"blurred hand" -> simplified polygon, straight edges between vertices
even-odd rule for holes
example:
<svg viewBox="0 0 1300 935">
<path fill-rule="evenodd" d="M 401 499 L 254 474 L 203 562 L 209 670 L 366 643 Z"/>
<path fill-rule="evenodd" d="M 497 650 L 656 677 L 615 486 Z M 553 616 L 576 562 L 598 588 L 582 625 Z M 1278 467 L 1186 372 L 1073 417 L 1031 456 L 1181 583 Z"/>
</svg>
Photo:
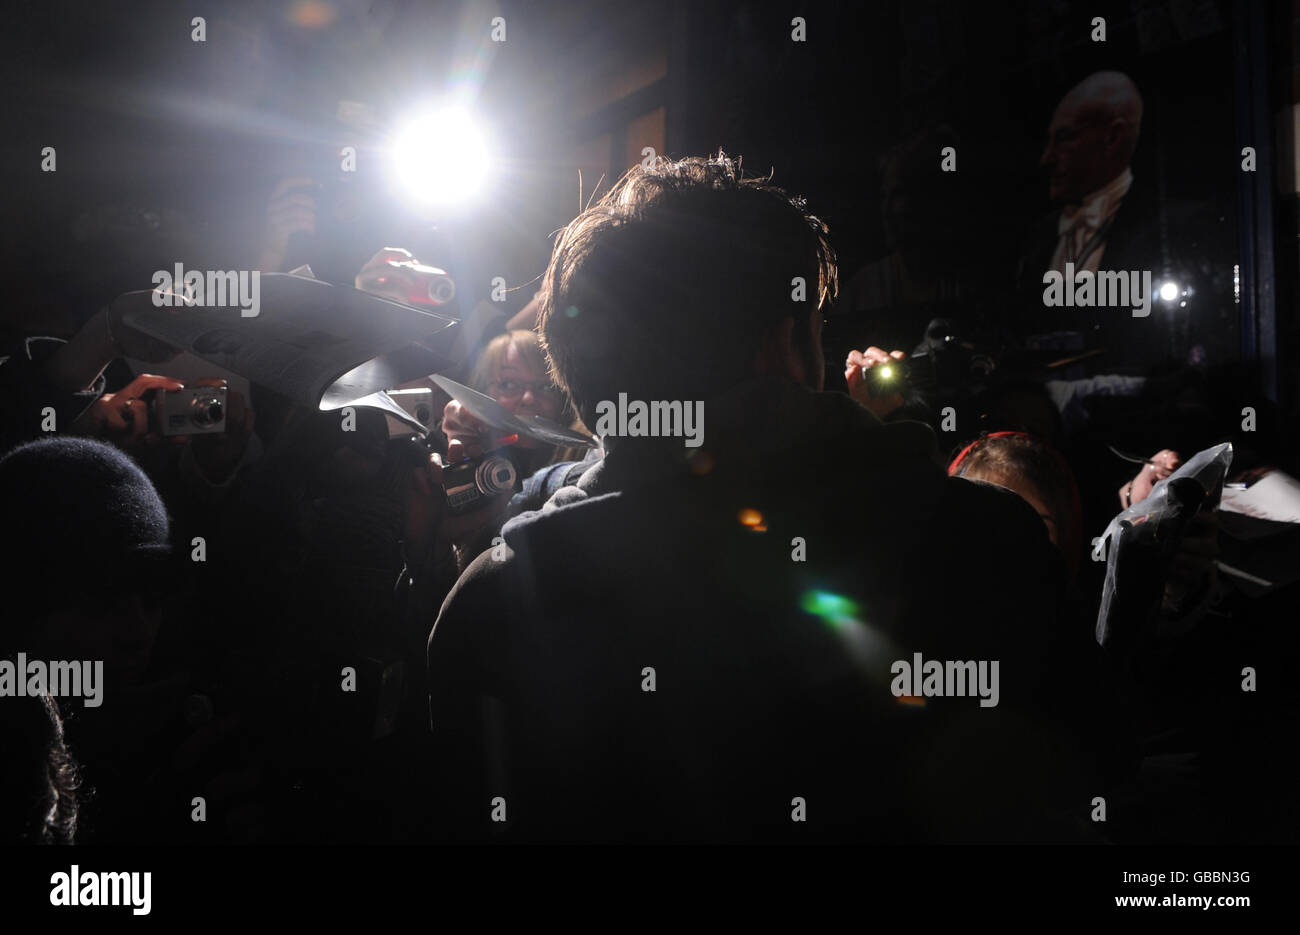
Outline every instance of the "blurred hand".
<svg viewBox="0 0 1300 935">
<path fill-rule="evenodd" d="M 484 451 L 489 429 L 467 411 L 458 400 L 452 399 L 444 407 L 442 430 L 449 440 L 448 464 L 453 463 L 464 458 L 480 456 Z M 449 445 L 454 442 L 460 443 L 459 456 L 453 456 Z"/>
<path fill-rule="evenodd" d="M 281 180 L 272 191 L 268 203 L 265 231 L 259 267 L 265 271 L 277 271 L 284 264 L 288 251 L 290 238 L 295 234 L 302 233 L 313 237 L 316 232 L 316 218 L 317 210 L 315 197 L 303 188 L 315 187 L 315 183 L 310 177 L 289 177 Z"/>
<path fill-rule="evenodd" d="M 879 418 L 883 419 L 904 406 L 905 400 L 901 394 L 892 394 L 885 396 L 872 396 L 867 386 L 866 371 L 891 360 L 905 360 L 907 355 L 902 350 L 895 350 L 887 353 L 879 347 L 872 346 L 861 352 L 855 350 L 850 353 L 846 361 L 845 378 L 852 398 Z"/>
<path fill-rule="evenodd" d="M 143 373 L 117 393 L 105 393 L 83 413 L 72 426 L 72 433 L 100 438 L 130 452 L 145 446 L 156 446 L 162 442 L 161 436 L 150 432 L 149 401 L 143 398 L 147 393 L 177 390 L 184 388 L 183 382 L 175 378 Z"/>
<path fill-rule="evenodd" d="M 415 257 L 408 251 L 402 248 L 386 247 L 376 252 L 358 272 L 354 280 L 355 288 L 388 298 L 400 302 L 405 302 L 410 285 L 415 277 L 409 270 L 394 267 L 388 264 L 390 260 L 405 262 L 414 261 Z"/>
<path fill-rule="evenodd" d="M 1166 449 L 1158 452 L 1151 457 L 1152 464 L 1144 465 L 1131 482 L 1120 489 L 1119 494 L 1122 507 L 1126 509 L 1130 506 L 1144 500 L 1158 482 L 1166 479 L 1183 464 L 1177 451 Z"/>
</svg>

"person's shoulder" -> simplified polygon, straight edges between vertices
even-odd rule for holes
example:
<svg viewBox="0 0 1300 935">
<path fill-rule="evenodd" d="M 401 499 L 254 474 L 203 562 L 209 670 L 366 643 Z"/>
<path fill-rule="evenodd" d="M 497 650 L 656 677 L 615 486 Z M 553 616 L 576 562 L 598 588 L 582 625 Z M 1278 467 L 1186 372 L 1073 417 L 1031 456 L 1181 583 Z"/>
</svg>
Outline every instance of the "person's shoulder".
<svg viewBox="0 0 1300 935">
<path fill-rule="evenodd" d="M 565 577 L 565 569 L 571 564 L 577 544 L 596 540 L 609 521 L 606 516 L 609 503 L 621 499 L 611 494 L 551 509 L 524 512 L 508 521 L 497 537 L 466 566 L 444 600 L 431 637 L 445 639 L 466 627 L 473 627 L 482 638 L 497 630 L 516 624 L 532 612 L 539 595 L 557 575 Z"/>
<path fill-rule="evenodd" d="M 1009 488 L 990 482 L 949 475 L 945 480 L 947 496 L 973 510 L 978 510 L 992 515 L 1010 511 L 1014 513 L 1028 512 L 1032 515 L 1032 508 L 1017 494 Z"/>
<path fill-rule="evenodd" d="M 481 607 L 503 601 L 515 558 L 513 551 L 499 537 L 494 539 L 492 544 L 468 564 L 445 597 L 434 628 L 434 636 L 438 636 L 440 629 L 444 636 L 455 624 L 447 622 L 476 616 Z"/>
<path fill-rule="evenodd" d="M 934 461 L 937 451 L 937 436 L 929 425 L 920 421 L 901 419 L 884 422 L 843 392 L 824 391 L 810 395 L 814 401 L 813 420 L 807 437 L 800 442 L 807 446 L 815 445 L 832 457 L 850 455 L 854 458 L 865 458 L 868 463 L 916 460 Z"/>
<path fill-rule="evenodd" d="M 429 633 L 426 644 L 426 663 L 430 677 L 430 694 L 446 704 L 446 695 L 469 692 L 469 686 L 481 686 L 489 681 L 489 674 L 499 666 L 506 653 L 501 651 L 513 643 L 512 634 L 517 623 L 518 600 L 513 589 L 506 586 L 509 574 L 508 563 L 495 560 L 490 548 L 472 561 L 458 579 L 446 597 Z"/>
<path fill-rule="evenodd" d="M 945 483 L 942 512 L 972 537 L 972 541 L 991 545 L 1020 544 L 1025 550 L 1050 549 L 1051 545 L 1045 524 L 1028 502 L 1012 490 L 992 483 L 957 477 L 947 477 Z"/>
</svg>

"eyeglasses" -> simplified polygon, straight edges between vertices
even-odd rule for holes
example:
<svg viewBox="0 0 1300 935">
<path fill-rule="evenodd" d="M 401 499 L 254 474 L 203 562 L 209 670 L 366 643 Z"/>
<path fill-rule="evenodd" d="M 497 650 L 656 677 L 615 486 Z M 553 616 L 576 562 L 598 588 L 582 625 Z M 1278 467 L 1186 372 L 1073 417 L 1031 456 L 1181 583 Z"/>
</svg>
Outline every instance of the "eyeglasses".
<svg viewBox="0 0 1300 935">
<path fill-rule="evenodd" d="M 534 396 L 539 397 L 545 395 L 557 398 L 561 397 L 561 392 L 555 384 L 548 380 L 529 382 L 513 380 L 502 380 L 490 383 L 488 388 L 491 395 L 510 399 L 521 398 L 527 390 L 532 390 Z"/>
</svg>

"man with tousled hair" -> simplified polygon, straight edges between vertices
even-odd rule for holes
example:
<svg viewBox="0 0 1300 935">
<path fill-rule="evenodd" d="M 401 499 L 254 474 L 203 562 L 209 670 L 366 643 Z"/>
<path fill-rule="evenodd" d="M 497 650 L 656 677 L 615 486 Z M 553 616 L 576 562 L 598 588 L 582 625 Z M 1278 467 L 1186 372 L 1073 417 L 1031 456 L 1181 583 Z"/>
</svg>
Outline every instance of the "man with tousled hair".
<svg viewBox="0 0 1300 935">
<path fill-rule="evenodd" d="M 472 562 L 446 601 L 428 642 L 430 711 L 438 771 L 432 783 L 440 839 L 534 841 L 945 840 L 1071 838 L 1084 819 L 1094 763 L 1062 727 L 1087 694 L 1075 669 L 1089 651 L 1088 631 L 1068 629 L 1056 618 L 1062 567 L 1035 512 L 1012 493 L 947 478 L 936 463 L 934 434 L 920 422 L 885 425 L 850 397 L 822 391 L 821 313 L 836 291 L 836 268 L 825 225 L 768 179 L 743 178 L 739 162 L 721 155 L 635 168 L 560 234 L 542 286 L 540 326 L 555 372 L 589 425 L 601 400 L 703 400 L 703 445 L 687 449 L 680 438 L 606 437 L 606 457 L 536 512 L 518 516 L 503 528 L 504 543 Z M 982 708 L 973 697 L 898 699 L 890 691 L 890 663 L 919 651 L 928 659 L 1001 660 L 1001 704 Z"/>
</svg>

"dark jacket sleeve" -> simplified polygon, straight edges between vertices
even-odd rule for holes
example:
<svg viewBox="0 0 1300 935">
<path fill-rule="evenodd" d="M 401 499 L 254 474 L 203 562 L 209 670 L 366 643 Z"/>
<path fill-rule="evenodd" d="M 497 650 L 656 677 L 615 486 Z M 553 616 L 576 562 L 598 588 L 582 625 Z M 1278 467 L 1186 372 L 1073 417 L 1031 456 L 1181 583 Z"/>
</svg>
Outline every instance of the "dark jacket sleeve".
<svg viewBox="0 0 1300 935">
<path fill-rule="evenodd" d="M 490 840 L 495 829 L 490 817 L 493 797 L 508 795 L 503 783 L 502 751 L 504 728 L 503 689 L 490 667 L 508 647 L 501 630 L 509 616 L 511 602 L 505 563 L 495 561 L 487 551 L 471 563 L 447 596 L 427 643 L 430 730 L 432 736 L 434 771 L 431 789 L 435 827 L 431 829 L 433 840 L 456 841 Z"/>
</svg>

